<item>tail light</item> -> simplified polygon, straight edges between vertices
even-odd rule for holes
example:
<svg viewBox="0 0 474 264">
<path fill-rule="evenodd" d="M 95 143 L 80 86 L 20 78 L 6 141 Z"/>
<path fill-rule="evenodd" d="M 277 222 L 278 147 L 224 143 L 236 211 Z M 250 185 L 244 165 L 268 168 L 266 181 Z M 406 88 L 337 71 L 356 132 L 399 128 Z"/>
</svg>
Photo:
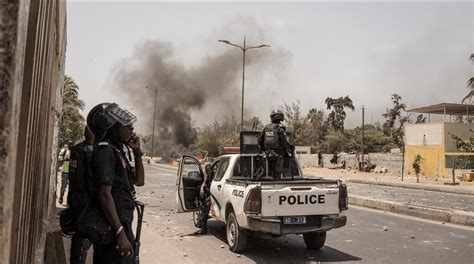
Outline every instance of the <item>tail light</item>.
<svg viewBox="0 0 474 264">
<path fill-rule="evenodd" d="M 262 206 L 261 197 L 261 191 L 260 187 L 255 187 L 249 191 L 249 193 L 247 196 L 245 204 L 245 212 L 248 213 L 261 213 L 261 204 Z"/>
<path fill-rule="evenodd" d="M 339 208 L 341 211 L 349 209 L 348 208 L 348 197 L 347 188 L 345 184 L 341 183 L 339 183 Z"/>
</svg>

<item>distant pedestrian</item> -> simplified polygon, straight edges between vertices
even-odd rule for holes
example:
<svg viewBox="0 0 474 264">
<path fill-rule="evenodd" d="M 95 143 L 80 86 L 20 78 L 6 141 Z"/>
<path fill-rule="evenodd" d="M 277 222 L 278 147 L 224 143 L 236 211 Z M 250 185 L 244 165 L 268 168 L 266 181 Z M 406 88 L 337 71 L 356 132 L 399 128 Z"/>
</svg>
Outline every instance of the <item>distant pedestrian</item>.
<svg viewBox="0 0 474 264">
<path fill-rule="evenodd" d="M 334 152 L 333 156 L 330 162 L 332 163 L 330 164 L 337 165 L 338 163 L 338 155 L 337 151 L 335 152 Z"/>
<path fill-rule="evenodd" d="M 318 163 L 319 167 L 323 168 L 324 164 L 323 166 L 323 156 L 321 151 L 319 151 L 318 154 Z"/>
<path fill-rule="evenodd" d="M 69 171 L 70 151 L 70 147 L 72 147 L 72 143 L 69 143 L 64 145 L 59 154 L 58 161 L 62 164 L 60 165 L 61 177 L 61 185 L 59 201 L 60 204 L 63 204 L 63 199 L 66 188 L 68 184 Z"/>
</svg>

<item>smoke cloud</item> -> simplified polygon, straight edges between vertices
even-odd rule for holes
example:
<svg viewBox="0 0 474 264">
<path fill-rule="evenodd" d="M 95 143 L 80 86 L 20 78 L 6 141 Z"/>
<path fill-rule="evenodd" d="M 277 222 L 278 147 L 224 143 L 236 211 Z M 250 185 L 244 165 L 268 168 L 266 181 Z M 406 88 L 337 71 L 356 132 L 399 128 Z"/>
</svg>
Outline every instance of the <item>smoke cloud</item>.
<svg viewBox="0 0 474 264">
<path fill-rule="evenodd" d="M 155 134 L 171 135 L 170 145 L 164 146 L 161 141 L 158 154 L 178 156 L 179 152 L 183 153 L 183 147 L 188 150 L 196 142 L 197 134 L 192 114 L 200 112 L 203 108 L 210 109 L 220 116 L 238 116 L 240 112 L 240 82 L 242 75 L 242 53 L 230 46 L 225 52 L 206 57 L 197 66 L 187 67 L 180 60 L 179 55 L 171 43 L 158 40 L 147 40 L 138 44 L 130 57 L 123 59 L 116 65 L 113 74 L 117 92 L 123 94 L 128 105 L 132 107 L 134 112 L 142 119 L 141 123 L 147 131 L 151 131 L 153 116 L 155 89 L 158 89 L 155 123 L 156 121 Z M 286 56 L 284 51 L 276 49 L 272 50 L 261 49 L 246 58 L 246 67 L 250 68 L 254 65 L 264 62 L 275 56 L 280 60 Z"/>
</svg>

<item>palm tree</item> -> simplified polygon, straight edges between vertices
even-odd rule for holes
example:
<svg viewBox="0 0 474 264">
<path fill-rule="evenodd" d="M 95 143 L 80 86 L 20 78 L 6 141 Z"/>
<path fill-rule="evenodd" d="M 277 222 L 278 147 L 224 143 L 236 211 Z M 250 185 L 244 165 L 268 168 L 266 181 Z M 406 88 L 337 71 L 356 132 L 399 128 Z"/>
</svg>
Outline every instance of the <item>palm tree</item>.
<svg viewBox="0 0 474 264">
<path fill-rule="evenodd" d="M 75 82 L 72 77 L 66 75 L 64 79 L 63 87 L 62 92 L 62 103 L 63 107 L 70 106 L 72 106 L 81 110 L 84 110 L 85 104 L 82 100 L 79 99 L 79 88 L 77 84 Z"/>
<path fill-rule="evenodd" d="M 83 132 L 84 122 L 84 118 L 81 114 L 80 111 L 84 110 L 85 104 L 79 97 L 79 87 L 75 82 L 72 77 L 66 75 L 64 80 L 62 92 L 61 96 L 62 102 L 62 109 L 60 117 L 60 125 L 59 138 L 60 146 L 66 143 L 70 142 L 74 142 L 82 138 Z"/>
<path fill-rule="evenodd" d="M 343 132 L 344 130 L 344 122 L 346 117 L 346 113 L 343 109 L 347 108 L 353 111 L 355 110 L 355 108 L 352 101 L 349 96 L 345 96 L 345 97 L 334 98 L 328 97 L 326 98 L 325 102 L 327 106 L 327 109 L 332 109 L 332 110 L 328 115 L 328 121 L 334 129 L 339 130 Z"/>
<path fill-rule="evenodd" d="M 462 102 L 463 102 L 468 99 L 471 100 L 471 99 L 474 95 L 474 76 L 473 76 L 468 80 L 467 85 L 468 89 L 470 90 L 468 94 L 463 98 Z M 469 59 L 474 62 L 474 53 L 472 54 L 471 54 Z"/>
</svg>

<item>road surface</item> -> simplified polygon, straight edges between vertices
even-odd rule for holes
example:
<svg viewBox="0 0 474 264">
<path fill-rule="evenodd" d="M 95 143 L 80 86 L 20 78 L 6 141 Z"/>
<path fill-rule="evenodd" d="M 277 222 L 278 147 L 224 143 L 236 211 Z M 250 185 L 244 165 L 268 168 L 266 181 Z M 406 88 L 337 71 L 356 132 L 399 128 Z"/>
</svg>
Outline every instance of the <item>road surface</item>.
<svg viewBox="0 0 474 264">
<path fill-rule="evenodd" d="M 350 263 L 474 263 L 474 228 L 457 226 L 356 207 L 351 207 L 347 212 L 348 222 L 345 227 L 329 231 L 326 244 L 320 251 L 306 250 L 302 236 L 292 235 L 275 238 L 264 235 L 255 235 L 250 237 L 247 251 L 241 254 L 235 254 L 228 250 L 225 237 L 225 225 L 214 220 L 209 221 L 210 235 L 197 237 L 191 235 L 195 230 L 190 213 L 179 214 L 175 213 L 175 193 L 176 169 L 159 167 L 146 166 L 146 185 L 138 189 L 139 199 L 147 204 L 145 211 L 145 221 L 143 229 L 141 259 L 143 263 L 312 263 L 327 262 Z"/>
</svg>

